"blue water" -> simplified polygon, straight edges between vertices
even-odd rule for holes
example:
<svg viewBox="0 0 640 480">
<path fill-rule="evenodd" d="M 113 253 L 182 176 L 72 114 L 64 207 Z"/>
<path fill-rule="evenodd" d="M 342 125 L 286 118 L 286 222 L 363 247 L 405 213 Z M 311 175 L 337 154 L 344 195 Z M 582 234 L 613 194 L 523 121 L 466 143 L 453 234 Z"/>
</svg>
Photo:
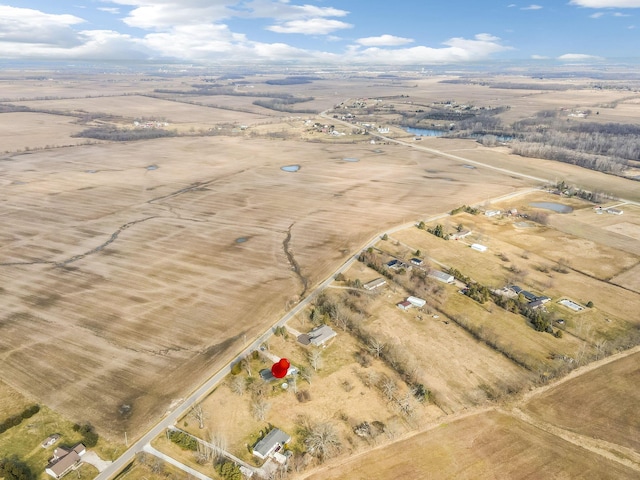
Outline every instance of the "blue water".
<svg viewBox="0 0 640 480">
<path fill-rule="evenodd" d="M 557 203 L 551 202 L 533 202 L 528 205 L 533 207 L 546 209 L 554 211 L 558 213 L 569 213 L 573 211 L 573 208 L 569 206 Z"/>
<path fill-rule="evenodd" d="M 290 165 L 286 166 L 282 166 L 281 169 L 282 170 L 288 172 L 296 172 L 301 169 L 300 165 Z"/>
<path fill-rule="evenodd" d="M 346 157 L 342 159 L 347 162 L 357 162 L 360 160 L 357 158 L 350 157 Z"/>
<path fill-rule="evenodd" d="M 445 135 L 448 131 L 439 130 L 408 127 L 404 127 L 407 132 L 417 136 L 437 137 Z"/>
<path fill-rule="evenodd" d="M 412 134 L 416 136 L 439 137 L 443 136 L 450 133 L 446 130 L 425 129 L 421 128 L 405 127 L 405 131 Z M 505 142 L 512 141 L 515 137 L 508 135 L 496 135 L 497 141 L 500 142 Z M 486 135 L 482 134 L 478 133 L 476 134 L 472 134 L 468 137 L 476 139 Z"/>
</svg>

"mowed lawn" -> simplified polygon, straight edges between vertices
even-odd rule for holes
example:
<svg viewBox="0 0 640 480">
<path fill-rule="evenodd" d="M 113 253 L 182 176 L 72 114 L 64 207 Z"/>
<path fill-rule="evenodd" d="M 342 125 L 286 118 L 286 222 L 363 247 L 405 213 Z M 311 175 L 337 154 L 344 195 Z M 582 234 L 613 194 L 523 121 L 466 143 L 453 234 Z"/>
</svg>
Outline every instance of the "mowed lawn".
<svg viewBox="0 0 640 480">
<path fill-rule="evenodd" d="M 530 401 L 525 410 L 543 420 L 559 427 L 640 451 L 640 388 L 640 353 L 636 353 L 603 366 L 551 389 Z"/>
<path fill-rule="evenodd" d="M 430 479 L 552 479 L 637 479 L 637 472 L 610 461 L 514 418 L 498 412 L 482 413 L 440 426 L 389 446 L 378 448 L 366 454 L 324 468 L 319 472 L 306 477 L 312 480 L 346 479 L 353 480 Z"/>
</svg>

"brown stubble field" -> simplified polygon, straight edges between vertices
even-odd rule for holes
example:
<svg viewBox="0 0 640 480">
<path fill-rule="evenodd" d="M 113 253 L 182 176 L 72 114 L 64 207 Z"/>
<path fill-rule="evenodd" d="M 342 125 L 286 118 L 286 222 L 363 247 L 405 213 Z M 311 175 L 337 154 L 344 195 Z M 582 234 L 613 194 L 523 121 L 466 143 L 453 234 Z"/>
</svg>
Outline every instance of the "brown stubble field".
<svg viewBox="0 0 640 480">
<path fill-rule="evenodd" d="M 484 479 L 505 478 L 514 479 L 541 478 L 627 479 L 637 478 L 637 472 L 599 456 L 510 416 L 497 412 L 491 411 L 474 415 L 444 424 L 389 446 L 378 448 L 366 455 L 355 456 L 336 465 L 329 466 L 316 473 L 302 477 L 312 479 L 367 479 L 378 480 L 394 478 L 455 479 Z"/>
<path fill-rule="evenodd" d="M 640 382 L 640 354 L 634 354 L 600 367 L 577 378 L 572 379 L 533 398 L 525 407 L 525 411 L 546 422 L 567 430 L 632 449 L 636 452 L 640 451 L 640 418 L 637 414 L 640 398 L 637 387 Z"/>
<path fill-rule="evenodd" d="M 462 168 L 454 162 L 395 146 L 332 145 L 217 137 L 168 139 L 124 144 L 104 144 L 18 155 L 3 163 L 3 223 L 0 274 L 3 278 L 2 373 L 4 381 L 78 420 L 90 420 L 106 435 L 138 434 L 174 400 L 181 397 L 229 359 L 245 343 L 266 329 L 304 290 L 301 278 L 292 270 L 282 245 L 291 230 L 289 249 L 309 287 L 326 277 L 349 255 L 380 229 L 476 200 L 485 195 L 496 195 L 524 185 L 521 181 Z M 281 172 L 280 165 L 301 164 L 300 172 Z M 342 161 L 346 156 L 361 159 L 356 164 Z"/>
<path fill-rule="evenodd" d="M 3 99 L 33 107 L 110 113 L 117 125 L 142 115 L 165 117 L 183 132 L 210 128 L 222 123 L 249 124 L 249 130 L 231 137 L 194 137 L 53 149 L 0 158 L 0 284 L 0 302 L 4 308 L 0 323 L 0 381 L 76 421 L 91 421 L 103 435 L 120 440 L 126 430 L 130 439 L 146 430 L 167 410 L 283 314 L 304 292 L 331 273 L 373 235 L 391 227 L 503 194 L 533 183 L 485 168 L 467 169 L 458 161 L 398 145 L 370 145 L 359 138 L 314 136 L 314 142 L 265 140 L 261 125 L 286 133 L 287 138 L 299 137 L 304 119 L 327 122 L 312 115 L 279 112 L 252 105 L 253 97 L 159 94 L 164 100 L 142 96 L 158 88 L 188 89 L 200 79 L 124 76 L 106 76 L 98 80 L 61 78 L 50 81 L 3 81 Z M 507 103 L 513 120 L 559 105 L 558 94 L 438 83 L 440 79 L 395 81 L 366 78 L 315 81 L 308 85 L 266 86 L 262 77 L 254 77 L 256 90 L 316 97 L 313 101 L 295 104 L 293 108 L 323 110 L 347 98 L 408 95 L 427 101 L 450 99 L 486 104 Z M 568 165 L 513 156 L 466 140 L 423 139 L 422 145 L 545 178 L 553 171 L 561 178 L 638 201 L 637 183 Z M 435 371 L 447 373 L 447 358 L 461 376 L 461 382 L 433 377 L 444 398 L 456 409 L 481 402 L 480 384 L 503 379 L 489 370 L 507 361 L 476 343 L 471 374 L 452 352 L 440 359 L 425 357 Z M 12 151 L 85 141 L 68 135 L 83 128 L 68 116 L 3 113 L 0 125 L 40 123 L 32 129 L 29 146 L 18 135 L 1 137 Z M 432 335 L 427 342 L 436 350 L 455 345 L 455 352 L 465 352 L 465 334 L 444 324 L 415 325 L 416 334 Z M 546 454 L 518 462 L 552 473 L 603 472 L 602 460 L 582 456 L 582 470 L 538 464 L 540 458 L 549 458 L 560 444 Z M 581 91 L 569 97 L 576 107 L 620 100 L 620 92 Z M 608 287 L 592 298 L 598 307 L 612 303 L 620 291 Z M 625 312 L 597 331 L 623 330 L 630 319 Z M 534 350 L 541 359 L 552 350 L 554 339 L 547 334 Z M 516 436 L 531 436 L 527 442 L 548 444 L 525 426 Z M 462 436 L 485 426 L 491 431 L 495 419 L 463 428 Z M 603 313 L 597 309 L 579 318 L 603 322 Z M 583 277 L 570 273 L 572 290 L 578 292 Z M 299 173 L 282 172 L 280 165 L 300 164 Z M 617 278 L 626 285 L 633 270 L 619 270 Z M 328 389 L 340 388 L 341 375 L 327 381 Z M 524 324 L 517 328 L 527 337 L 537 334 Z M 565 337 L 564 345 L 573 355 L 575 340 Z M 544 277 L 532 272 L 530 281 L 542 286 Z M 221 109 L 178 103 L 182 101 L 206 103 Z M 527 449 L 507 433 L 505 442 Z M 616 466 L 610 470 L 623 479 L 627 473 Z M 488 463 L 488 472 L 507 467 Z M 394 306 L 396 320 L 406 320 Z M 357 163 L 342 161 L 347 157 L 360 159 Z M 511 364 L 504 369 L 517 377 Z M 83 97 L 116 95 L 108 99 Z"/>
</svg>

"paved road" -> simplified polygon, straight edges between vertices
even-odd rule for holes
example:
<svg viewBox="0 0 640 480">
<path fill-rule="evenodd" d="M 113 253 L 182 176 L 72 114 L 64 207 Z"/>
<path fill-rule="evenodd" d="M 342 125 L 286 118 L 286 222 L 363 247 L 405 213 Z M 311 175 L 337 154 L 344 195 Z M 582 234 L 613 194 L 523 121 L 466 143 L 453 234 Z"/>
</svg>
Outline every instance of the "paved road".
<svg viewBox="0 0 640 480">
<path fill-rule="evenodd" d="M 157 457 L 172 465 L 176 466 L 178 468 L 191 476 L 200 480 L 213 480 L 212 478 L 205 475 L 192 468 L 185 465 L 169 456 L 164 454 L 148 444 L 143 447 L 144 451 Z"/>
<path fill-rule="evenodd" d="M 337 274 L 346 272 L 357 259 L 358 253 L 350 258 L 312 292 L 226 365 L 222 368 L 188 397 L 185 401 L 163 418 L 150 430 L 138 440 L 114 462 L 95 478 L 99 480 L 107 480 L 113 477 L 131 462 L 137 452 L 143 451 L 150 442 L 167 428 L 175 424 L 179 418 L 185 414 L 198 402 L 202 399 L 219 383 L 230 373 L 231 366 L 255 350 L 272 336 L 274 328 L 282 326 L 312 302 L 316 295 L 328 286 Z M 382 136 L 377 134 L 373 135 L 384 140 L 442 156 L 466 163 L 474 164 L 512 175 L 541 182 L 546 182 L 550 180 L 496 167 L 445 152 Z M 386 233 L 391 234 L 413 226 L 416 222 L 410 222 L 388 229 Z M 379 239 L 382 233 L 372 237 L 359 251 L 365 250 L 374 245 Z M 525 193 L 529 190 L 510 193 L 492 200 L 493 201 L 504 200 Z M 446 217 L 449 213 L 444 213 L 423 220 L 427 222 L 434 221 Z M 333 121 L 352 126 L 350 123 L 331 118 L 323 112 L 322 116 L 329 118 Z M 635 202 L 627 201 L 628 203 L 639 204 Z"/>
</svg>

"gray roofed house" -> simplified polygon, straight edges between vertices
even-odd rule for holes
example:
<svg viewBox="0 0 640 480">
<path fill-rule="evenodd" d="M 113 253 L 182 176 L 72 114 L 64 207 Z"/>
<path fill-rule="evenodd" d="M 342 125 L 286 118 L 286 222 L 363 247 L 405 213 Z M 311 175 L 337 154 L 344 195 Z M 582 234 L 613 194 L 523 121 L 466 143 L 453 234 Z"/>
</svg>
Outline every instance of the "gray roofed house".
<svg viewBox="0 0 640 480">
<path fill-rule="evenodd" d="M 46 473 L 55 478 L 58 479 L 79 466 L 82 462 L 81 457 L 86 451 L 85 446 L 81 443 L 80 443 L 71 449 L 68 449 L 61 447 L 56 448 L 54 452 L 53 457 L 45 470 Z"/>
<path fill-rule="evenodd" d="M 316 346 L 321 346 L 331 339 L 337 335 L 335 331 L 330 327 L 325 324 L 317 327 L 310 331 L 307 335 L 310 343 Z"/>
<path fill-rule="evenodd" d="M 253 447 L 253 454 L 259 458 L 264 460 L 275 452 L 281 450 L 283 446 L 291 440 L 291 436 L 279 429 L 274 428 L 261 440 Z"/>
<path fill-rule="evenodd" d="M 442 282 L 450 284 L 455 282 L 455 279 L 453 275 L 438 270 L 432 269 L 429 272 L 428 276 L 432 278 L 434 278 Z"/>
</svg>

